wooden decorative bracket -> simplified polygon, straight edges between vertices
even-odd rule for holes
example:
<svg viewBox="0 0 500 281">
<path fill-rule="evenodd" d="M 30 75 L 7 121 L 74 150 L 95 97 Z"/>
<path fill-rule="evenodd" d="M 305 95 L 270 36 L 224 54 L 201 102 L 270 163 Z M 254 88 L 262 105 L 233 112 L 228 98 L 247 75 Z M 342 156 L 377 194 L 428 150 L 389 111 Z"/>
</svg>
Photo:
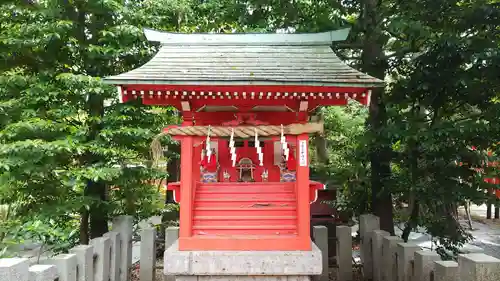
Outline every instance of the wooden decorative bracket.
<svg viewBox="0 0 500 281">
<path fill-rule="evenodd" d="M 256 114 L 254 113 L 238 113 L 234 115 L 236 119 L 231 121 L 226 122 L 221 125 L 226 126 L 236 126 L 244 124 L 257 126 L 260 125 L 267 125 L 268 123 L 260 121 L 256 119 Z"/>
</svg>

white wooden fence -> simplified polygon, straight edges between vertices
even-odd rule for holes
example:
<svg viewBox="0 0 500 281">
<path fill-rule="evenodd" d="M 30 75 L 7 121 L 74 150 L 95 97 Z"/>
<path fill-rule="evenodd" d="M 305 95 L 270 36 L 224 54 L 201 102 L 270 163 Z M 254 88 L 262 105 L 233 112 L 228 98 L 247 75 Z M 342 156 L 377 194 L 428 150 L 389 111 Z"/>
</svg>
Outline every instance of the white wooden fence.
<svg viewBox="0 0 500 281">
<path fill-rule="evenodd" d="M 464 254 L 459 256 L 458 262 L 450 261 L 441 261 L 439 256 L 434 252 L 422 250 L 418 245 L 403 243 L 402 239 L 379 229 L 379 218 L 372 215 L 364 215 L 360 217 L 361 255 L 363 275 L 365 280 L 382 281 L 500 281 L 500 260 L 483 254 Z M 32 265 L 28 259 L 15 258 L 11 259 L 0 259 L 0 281 L 129 281 L 132 262 L 132 233 L 133 217 L 123 216 L 117 218 L 113 223 L 112 231 L 99 238 L 93 239 L 90 245 L 81 245 L 71 249 L 69 254 L 61 254 L 38 265 Z M 353 281 L 352 234 L 349 226 L 336 226 L 337 243 L 336 266 L 337 281 Z M 155 270 L 163 267 L 156 267 L 156 229 L 152 227 L 141 229 L 140 260 L 139 275 L 140 281 L 153 281 L 155 277 Z M 315 225 L 313 234 L 316 245 L 321 249 L 323 257 L 323 274 L 314 278 L 317 281 L 329 281 L 328 254 L 328 238 L 327 227 Z M 166 228 L 165 247 L 167 248 L 178 239 L 178 227 Z M 163 280 L 175 281 L 175 277 L 169 276 Z"/>
</svg>

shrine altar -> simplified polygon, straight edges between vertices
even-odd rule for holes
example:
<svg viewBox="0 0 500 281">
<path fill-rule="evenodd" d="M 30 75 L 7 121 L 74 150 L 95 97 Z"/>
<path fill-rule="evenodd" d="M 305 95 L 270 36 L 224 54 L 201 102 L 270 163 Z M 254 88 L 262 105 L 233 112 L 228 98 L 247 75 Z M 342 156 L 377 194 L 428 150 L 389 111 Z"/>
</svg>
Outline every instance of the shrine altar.
<svg viewBox="0 0 500 281">
<path fill-rule="evenodd" d="M 176 202 L 180 203 L 180 228 L 178 241 L 165 251 L 165 275 L 176 275 L 178 279 L 189 279 L 193 276 L 210 276 L 217 279 L 225 275 L 247 280 L 252 275 L 275 279 L 285 276 L 308 280 L 310 276 L 321 273 L 321 254 L 310 238 L 310 203 L 317 199 L 317 191 L 325 185 L 309 180 L 309 135 L 323 133 L 323 123 L 312 119 L 319 106 L 344 106 L 351 100 L 369 106 L 372 88 L 383 86 L 383 82 L 343 64 L 331 49 L 332 42 L 346 40 L 348 29 L 312 34 L 184 34 L 163 32 L 146 29 L 145 34 L 149 41 L 159 43 L 159 51 L 150 61 L 138 68 L 122 74 L 105 78 L 106 82 L 117 86 L 119 98 L 123 102 L 139 99 L 146 105 L 174 106 L 182 116 L 182 124 L 165 127 L 164 132 L 181 144 L 180 182 L 169 184 L 167 188 L 173 191 Z"/>
</svg>

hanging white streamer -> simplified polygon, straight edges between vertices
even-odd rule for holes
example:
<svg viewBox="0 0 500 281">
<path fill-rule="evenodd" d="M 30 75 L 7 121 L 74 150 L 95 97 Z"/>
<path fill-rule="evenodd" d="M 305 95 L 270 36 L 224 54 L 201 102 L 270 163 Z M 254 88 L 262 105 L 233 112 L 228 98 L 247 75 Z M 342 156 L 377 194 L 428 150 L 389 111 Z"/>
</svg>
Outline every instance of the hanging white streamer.
<svg viewBox="0 0 500 281">
<path fill-rule="evenodd" d="M 234 145 L 235 147 L 234 136 L 234 128 L 232 128 L 231 131 L 230 139 L 229 144 L 230 152 L 232 163 L 232 167 L 235 167 L 236 161 L 236 151 Z"/>
<path fill-rule="evenodd" d="M 285 157 L 285 160 L 288 161 L 289 154 L 289 150 L 284 133 L 284 129 L 282 123 L 281 126 L 281 136 L 280 141 L 282 145 L 282 150 Z"/>
<path fill-rule="evenodd" d="M 258 138 L 258 131 L 256 127 L 255 129 L 255 145 L 257 152 L 259 161 L 259 165 L 262 166 L 263 166 L 263 157 L 262 148 L 260 146 L 260 142 Z"/>
<path fill-rule="evenodd" d="M 208 159 L 209 163 L 210 162 L 211 156 L 212 154 L 210 144 L 210 139 L 211 127 L 209 124 L 208 129 L 206 141 L 206 152 Z"/>
</svg>

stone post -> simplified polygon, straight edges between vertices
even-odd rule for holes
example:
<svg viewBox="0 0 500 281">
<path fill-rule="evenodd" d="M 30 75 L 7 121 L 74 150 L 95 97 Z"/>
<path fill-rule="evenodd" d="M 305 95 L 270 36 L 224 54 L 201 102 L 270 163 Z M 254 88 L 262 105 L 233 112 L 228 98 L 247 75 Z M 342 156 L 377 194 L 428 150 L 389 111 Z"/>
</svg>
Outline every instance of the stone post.
<svg viewBox="0 0 500 281">
<path fill-rule="evenodd" d="M 415 253 L 414 270 L 414 281 L 431 281 L 431 274 L 434 269 L 434 261 L 440 261 L 441 259 L 437 253 L 429 251 L 420 251 L 420 250 Z"/>
<path fill-rule="evenodd" d="M 119 216 L 114 219 L 113 224 L 113 231 L 119 232 L 121 260 L 120 269 L 120 277 L 119 281 L 130 281 L 130 268 L 132 264 L 132 243 L 133 221 L 133 217 L 129 216 Z"/>
<path fill-rule="evenodd" d="M 438 261 L 434 262 L 434 281 L 457 281 L 458 275 L 458 265 L 459 264 L 454 261 Z"/>
<path fill-rule="evenodd" d="M 405 243 L 397 243 L 397 256 L 398 276 L 397 281 L 412 281 L 413 273 L 414 260 L 415 252 L 416 252 L 422 249 L 418 246 L 413 244 Z"/>
<path fill-rule="evenodd" d="M 12 258 L 8 259 L 0 259 L 0 281 L 10 281 L 14 280 L 21 281 L 27 281 L 29 277 L 29 269 L 30 263 L 28 259 L 16 258 Z"/>
<path fill-rule="evenodd" d="M 352 245 L 352 231 L 350 227 L 346 226 L 336 226 L 336 236 L 337 240 L 336 251 L 336 259 L 338 267 L 337 270 L 337 281 L 352 281 L 353 277 Z"/>
<path fill-rule="evenodd" d="M 57 279 L 58 278 L 57 269 L 54 265 L 34 265 L 29 268 L 29 273 L 30 277 L 29 281 L 53 281 Z"/>
<path fill-rule="evenodd" d="M 179 227 L 167 227 L 165 233 L 165 250 L 166 250 L 170 247 L 178 240 L 179 236 Z M 164 281 L 176 281 L 176 277 L 171 275 L 164 275 Z"/>
<path fill-rule="evenodd" d="M 313 226 L 313 235 L 314 241 L 317 247 L 321 250 L 322 258 L 322 274 L 314 276 L 315 281 L 329 281 L 329 272 L 328 249 L 328 230 L 326 226 Z"/>
<path fill-rule="evenodd" d="M 165 238 L 165 249 L 167 249 L 171 246 L 178 240 L 179 236 L 179 227 L 169 227 L 166 229 Z"/>
<path fill-rule="evenodd" d="M 77 267 L 77 258 L 75 254 L 61 254 L 48 261 L 50 264 L 54 264 L 56 266 L 58 274 L 58 281 L 77 281 L 77 273 L 76 275 Z"/>
<path fill-rule="evenodd" d="M 156 249 L 156 245 L 155 241 L 156 237 L 156 229 L 153 227 L 149 227 L 141 230 L 140 258 L 140 269 L 139 273 L 140 277 L 140 281 L 154 281 L 155 273 Z"/>
<path fill-rule="evenodd" d="M 361 258 L 363 266 L 363 274 L 366 279 L 373 279 L 373 275 L 372 244 L 371 239 L 372 235 L 372 231 L 380 229 L 380 221 L 378 217 L 371 214 L 360 215 L 359 231 L 360 229 L 361 247 L 360 246 L 361 254 Z"/>
<path fill-rule="evenodd" d="M 459 255 L 458 259 L 459 269 L 459 281 L 495 281 L 500 280 L 500 259 L 495 258 L 481 253 L 476 253 L 472 254 L 465 254 Z"/>
<path fill-rule="evenodd" d="M 382 248 L 383 244 L 383 237 L 390 236 L 390 233 L 387 232 L 382 230 L 374 230 L 372 233 L 372 250 L 373 258 L 372 256 L 373 262 L 373 280 L 376 281 L 382 281 L 382 272 L 385 268 L 382 268 L 383 260 L 384 259 L 383 254 Z"/>
<path fill-rule="evenodd" d="M 97 259 L 95 263 L 94 281 L 108 281 L 110 276 L 110 271 L 109 273 L 110 265 L 110 239 L 107 237 L 99 237 L 92 240 L 91 239 L 91 243 L 94 247 L 94 254 L 96 255 Z"/>
<path fill-rule="evenodd" d="M 383 255 L 382 268 L 384 269 L 382 273 L 382 281 L 393 281 L 397 280 L 397 266 L 396 268 L 397 263 L 396 259 L 397 251 L 397 244 L 403 242 L 403 240 L 396 236 L 387 236 L 383 238 L 383 244 L 382 249 Z"/>
<path fill-rule="evenodd" d="M 120 261 L 121 255 L 120 240 L 119 233 L 114 231 L 103 234 L 105 238 L 107 236 L 110 240 L 111 251 L 110 262 L 110 281 L 119 281 L 120 275 Z"/>
<path fill-rule="evenodd" d="M 93 260 L 94 250 L 93 246 L 89 245 L 81 245 L 71 248 L 69 252 L 76 255 L 77 260 L 78 272 L 77 281 L 94 281 L 94 275 L 93 271 L 94 265 Z"/>
</svg>

